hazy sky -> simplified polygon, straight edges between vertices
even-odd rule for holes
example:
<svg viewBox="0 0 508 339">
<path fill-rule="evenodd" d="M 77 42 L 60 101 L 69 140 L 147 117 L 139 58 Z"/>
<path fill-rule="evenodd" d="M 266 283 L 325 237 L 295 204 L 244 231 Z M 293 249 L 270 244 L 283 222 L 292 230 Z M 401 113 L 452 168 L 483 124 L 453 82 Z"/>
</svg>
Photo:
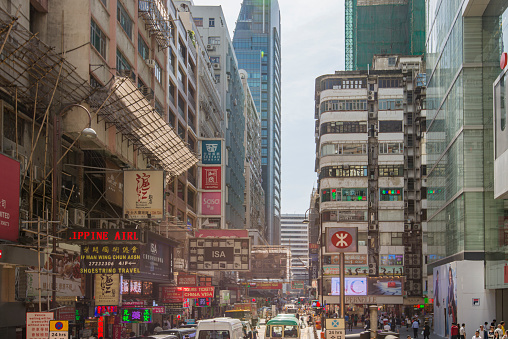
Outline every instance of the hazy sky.
<svg viewBox="0 0 508 339">
<path fill-rule="evenodd" d="M 317 177 L 314 168 L 315 160 L 314 121 L 314 92 L 315 78 L 321 75 L 344 69 L 344 0 L 323 0 L 319 1 L 297 0 L 279 0 L 281 14 L 282 64 L 282 213 L 303 213 L 309 208 L 311 189 L 317 186 Z M 222 6 L 230 33 L 232 39 L 242 0 L 194 0 L 194 5 L 205 5 Z"/>
</svg>

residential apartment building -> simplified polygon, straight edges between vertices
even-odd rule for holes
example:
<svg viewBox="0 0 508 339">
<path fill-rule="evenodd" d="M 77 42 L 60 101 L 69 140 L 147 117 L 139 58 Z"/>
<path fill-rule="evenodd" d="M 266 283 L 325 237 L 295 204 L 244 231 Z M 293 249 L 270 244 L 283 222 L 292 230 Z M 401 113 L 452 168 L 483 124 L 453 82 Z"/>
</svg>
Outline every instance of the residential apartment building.
<svg viewBox="0 0 508 339">
<path fill-rule="evenodd" d="M 244 169 L 245 185 L 244 205 L 245 207 L 245 221 L 244 228 L 249 229 L 254 245 L 258 245 L 262 244 L 266 241 L 265 226 L 265 194 L 262 186 L 261 151 L 261 120 L 253 100 L 248 83 L 248 73 L 244 70 L 240 70 L 240 78 L 241 76 L 245 96 L 244 109 L 245 125 L 244 138 L 245 158 Z"/>
<path fill-rule="evenodd" d="M 309 261 L 309 236 L 308 225 L 304 223 L 305 215 L 303 214 L 282 214 L 281 223 L 281 233 L 280 244 L 289 248 L 291 254 L 290 263 L 290 280 L 295 281 L 303 281 L 306 285 L 308 281 Z"/>
<path fill-rule="evenodd" d="M 502 319 L 508 315 L 507 293 L 505 220 L 508 213 L 505 197 L 506 187 L 506 168 L 502 167 L 505 146 L 503 113 L 505 96 L 503 54 L 506 50 L 506 10 L 508 5 L 506 1 L 427 1 L 427 63 L 428 87 L 427 91 L 428 225 L 427 237 L 429 274 L 433 275 L 431 290 L 434 300 L 434 314 L 448 314 L 434 322 L 434 331 L 440 335 L 446 335 L 451 321 L 457 319 L 466 323 L 466 331 L 473 332 L 479 319 Z M 447 303 L 446 295 L 454 296 L 450 307 Z M 470 302 L 473 294 L 481 303 Z"/>
<path fill-rule="evenodd" d="M 425 50 L 425 0 L 345 0 L 345 70 L 366 70 L 370 67 L 374 54 L 422 55 Z"/>
<path fill-rule="evenodd" d="M 316 170 L 318 174 L 319 207 L 322 239 L 326 241 L 321 246 L 323 276 L 321 293 L 326 303 L 339 304 L 339 298 L 336 286 L 338 271 L 338 257 L 329 243 L 333 235 L 343 227 L 347 229 L 358 228 L 358 253 L 346 255 L 346 276 L 366 277 L 361 283 L 369 287 L 368 296 L 379 294 L 374 281 L 392 280 L 397 288 L 383 303 L 403 306 L 403 295 L 421 298 L 424 294 L 422 229 L 426 227 L 424 170 L 425 164 L 423 142 L 425 122 L 425 111 L 421 108 L 425 97 L 424 66 L 422 56 L 379 55 L 373 58 L 371 71 L 339 71 L 316 78 L 316 107 Z M 374 297 L 351 302 L 367 304 L 381 302 Z"/>
<path fill-rule="evenodd" d="M 281 43 L 280 12 L 277 0 L 264 0 L 260 1 L 246 0 L 242 3 L 235 30 L 233 44 L 238 61 L 238 67 L 246 70 L 249 76 L 248 82 L 257 110 L 261 116 L 262 139 L 261 152 L 263 188 L 265 192 L 265 214 L 267 239 L 270 244 L 277 244 L 280 237 L 281 189 Z"/>
</svg>

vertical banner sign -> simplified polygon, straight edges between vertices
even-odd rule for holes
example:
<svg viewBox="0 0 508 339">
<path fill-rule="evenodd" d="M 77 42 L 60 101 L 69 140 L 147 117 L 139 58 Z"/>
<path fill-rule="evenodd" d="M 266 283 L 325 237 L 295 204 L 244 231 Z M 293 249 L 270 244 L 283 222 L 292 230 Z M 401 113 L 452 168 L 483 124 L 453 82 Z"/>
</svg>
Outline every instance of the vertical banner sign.
<svg viewBox="0 0 508 339">
<path fill-rule="evenodd" d="M 221 188 L 221 167 L 219 166 L 211 166 L 209 167 L 201 167 L 202 169 L 202 189 L 207 190 L 220 190 Z"/>
<path fill-rule="evenodd" d="M 221 193 L 219 192 L 203 192 L 201 195 L 201 207 L 202 215 L 221 215 Z"/>
<path fill-rule="evenodd" d="M 0 177 L 0 239 L 17 242 L 19 231 L 19 202 L 20 180 L 20 163 L 4 155 L 0 154 L 0 166 L 2 174 Z"/>
<path fill-rule="evenodd" d="M 26 312 L 26 339 L 32 339 L 49 338 L 49 322 L 55 318 L 53 312 Z"/>
<path fill-rule="evenodd" d="M 202 164 L 208 165 L 209 164 L 214 165 L 221 164 L 222 160 L 221 153 L 221 140 L 202 140 Z"/>
<path fill-rule="evenodd" d="M 164 208 L 164 172 L 156 170 L 146 170 L 142 171 L 124 171 L 124 197 L 123 201 L 124 215 L 126 219 L 162 219 Z"/>
<path fill-rule="evenodd" d="M 95 274 L 95 306 L 119 306 L 120 286 L 120 274 Z"/>
</svg>

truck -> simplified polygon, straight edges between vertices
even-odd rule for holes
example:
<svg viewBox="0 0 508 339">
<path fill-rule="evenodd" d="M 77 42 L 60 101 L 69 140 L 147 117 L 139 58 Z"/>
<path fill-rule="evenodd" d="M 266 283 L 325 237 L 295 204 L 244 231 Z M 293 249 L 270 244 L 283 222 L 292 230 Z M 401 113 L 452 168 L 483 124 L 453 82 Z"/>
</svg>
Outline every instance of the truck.
<svg viewBox="0 0 508 339">
<path fill-rule="evenodd" d="M 224 315 L 244 321 L 249 321 L 252 327 L 256 326 L 258 321 L 257 304 L 255 303 L 234 303 L 234 309 L 226 311 Z"/>
</svg>

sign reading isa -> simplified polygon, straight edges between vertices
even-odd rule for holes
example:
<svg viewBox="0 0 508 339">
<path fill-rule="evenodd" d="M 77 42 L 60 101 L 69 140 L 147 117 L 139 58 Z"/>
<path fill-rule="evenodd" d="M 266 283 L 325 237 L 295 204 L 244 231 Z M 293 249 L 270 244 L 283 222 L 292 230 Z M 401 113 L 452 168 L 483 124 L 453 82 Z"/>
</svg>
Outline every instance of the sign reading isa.
<svg viewBox="0 0 508 339">
<path fill-rule="evenodd" d="M 203 140 L 202 143 L 202 164 L 221 164 L 221 140 Z"/>
</svg>

